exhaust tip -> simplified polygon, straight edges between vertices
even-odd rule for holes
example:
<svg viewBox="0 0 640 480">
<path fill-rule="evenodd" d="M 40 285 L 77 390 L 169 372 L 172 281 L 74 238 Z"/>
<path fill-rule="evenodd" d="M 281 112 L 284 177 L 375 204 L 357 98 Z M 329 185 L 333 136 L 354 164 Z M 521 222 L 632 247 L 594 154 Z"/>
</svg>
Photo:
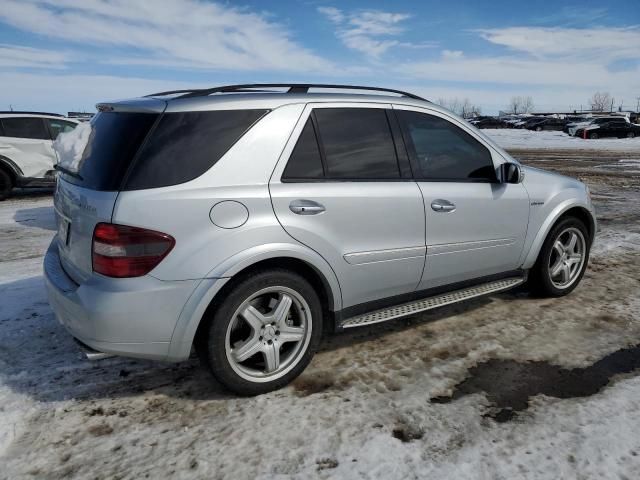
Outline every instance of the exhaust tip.
<svg viewBox="0 0 640 480">
<path fill-rule="evenodd" d="M 74 337 L 75 342 L 76 342 L 87 359 L 91 361 L 95 361 L 104 359 L 116 356 L 115 355 L 103 352 L 98 351 L 87 345 Z"/>
</svg>

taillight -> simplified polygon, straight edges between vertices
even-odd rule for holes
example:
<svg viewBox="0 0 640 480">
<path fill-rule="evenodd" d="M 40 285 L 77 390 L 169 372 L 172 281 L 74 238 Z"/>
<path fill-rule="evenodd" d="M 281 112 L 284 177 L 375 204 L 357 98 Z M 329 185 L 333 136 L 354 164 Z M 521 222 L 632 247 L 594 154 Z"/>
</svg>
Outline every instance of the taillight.
<svg viewBox="0 0 640 480">
<path fill-rule="evenodd" d="M 162 260 L 171 250 L 175 244 L 174 238 L 164 233 L 135 227 L 105 223 L 98 223 L 94 230 L 92 246 L 92 252 L 93 270 L 105 276 L 121 278 L 142 276 L 148 273 L 159 264 Z"/>
</svg>

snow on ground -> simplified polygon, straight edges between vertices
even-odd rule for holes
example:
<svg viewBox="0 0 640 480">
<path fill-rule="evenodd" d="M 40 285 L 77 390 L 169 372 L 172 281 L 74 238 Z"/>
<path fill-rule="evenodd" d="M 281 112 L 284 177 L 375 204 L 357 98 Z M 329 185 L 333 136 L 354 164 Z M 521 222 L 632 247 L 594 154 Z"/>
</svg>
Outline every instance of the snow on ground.
<svg viewBox="0 0 640 480">
<path fill-rule="evenodd" d="M 560 131 L 547 131 L 537 132 L 524 129 L 485 129 L 481 130 L 503 148 L 508 149 L 545 149 L 549 150 L 564 149 L 594 150 L 611 152 L 615 151 L 634 152 L 640 152 L 640 138 L 606 138 L 593 140 L 574 137 Z"/>
<path fill-rule="evenodd" d="M 47 304 L 41 274 L 42 254 L 55 231 L 50 196 L 25 196 L 0 204 L 0 478 L 329 478 L 456 478 L 509 479 L 517 478 L 570 479 L 636 478 L 640 467 L 640 376 L 636 372 L 611 378 L 608 386 L 595 395 L 563 399 L 542 395 L 532 396 L 529 407 L 504 424 L 484 416 L 493 409 L 485 393 L 470 394 L 446 403 L 431 403 L 430 398 L 451 394 L 473 367 L 491 359 L 547 362 L 569 368 L 588 367 L 601 358 L 624 347 L 640 344 L 640 206 L 640 183 L 637 175 L 583 166 L 586 160 L 561 160 L 536 156 L 543 166 L 581 176 L 590 185 L 602 227 L 583 284 L 571 295 L 558 299 L 536 299 L 523 292 L 506 293 L 327 338 L 311 365 L 291 387 L 254 398 L 235 398 L 216 384 L 194 359 L 177 365 L 117 358 L 92 363 L 86 362 L 69 336 L 55 320 Z M 604 161 L 598 154 L 598 165 L 618 164 L 616 156 Z"/>
</svg>

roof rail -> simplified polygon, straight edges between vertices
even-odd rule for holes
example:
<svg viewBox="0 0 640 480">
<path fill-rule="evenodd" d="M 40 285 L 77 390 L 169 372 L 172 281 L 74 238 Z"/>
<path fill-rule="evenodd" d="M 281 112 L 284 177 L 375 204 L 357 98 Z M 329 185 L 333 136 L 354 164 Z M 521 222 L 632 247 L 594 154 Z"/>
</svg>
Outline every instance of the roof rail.
<svg viewBox="0 0 640 480">
<path fill-rule="evenodd" d="M 178 98 L 190 98 L 194 97 L 207 96 L 214 93 L 231 93 L 264 91 L 269 91 L 264 88 L 288 88 L 287 93 L 308 93 L 310 88 L 333 89 L 356 90 L 373 91 L 397 94 L 401 96 L 423 101 L 427 100 L 414 94 L 398 90 L 378 87 L 372 87 L 352 85 L 324 84 L 307 84 L 285 83 L 246 84 L 222 86 L 207 89 L 177 90 L 162 92 L 146 95 L 146 97 L 152 97 L 181 94 Z"/>
<path fill-rule="evenodd" d="M 24 114 L 43 115 L 59 117 L 64 117 L 64 115 L 56 113 L 43 112 L 33 111 L 0 111 L 0 114 Z"/>
</svg>

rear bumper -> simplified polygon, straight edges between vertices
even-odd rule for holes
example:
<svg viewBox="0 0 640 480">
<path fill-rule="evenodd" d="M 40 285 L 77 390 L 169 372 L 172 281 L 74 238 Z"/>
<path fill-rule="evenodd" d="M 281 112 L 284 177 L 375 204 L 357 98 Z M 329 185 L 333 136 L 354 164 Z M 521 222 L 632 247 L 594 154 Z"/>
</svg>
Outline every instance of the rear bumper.
<svg viewBox="0 0 640 480">
<path fill-rule="evenodd" d="M 116 279 L 95 275 L 81 285 L 76 284 L 65 272 L 60 262 L 56 237 L 52 242 L 45 256 L 44 265 L 44 277 L 51 306 L 59 322 L 76 338 L 96 351 L 118 355 L 163 360 L 168 360 L 170 342 L 180 314 L 199 281 L 195 280 L 177 281 L 162 281 L 150 276 L 125 279 Z"/>
</svg>

